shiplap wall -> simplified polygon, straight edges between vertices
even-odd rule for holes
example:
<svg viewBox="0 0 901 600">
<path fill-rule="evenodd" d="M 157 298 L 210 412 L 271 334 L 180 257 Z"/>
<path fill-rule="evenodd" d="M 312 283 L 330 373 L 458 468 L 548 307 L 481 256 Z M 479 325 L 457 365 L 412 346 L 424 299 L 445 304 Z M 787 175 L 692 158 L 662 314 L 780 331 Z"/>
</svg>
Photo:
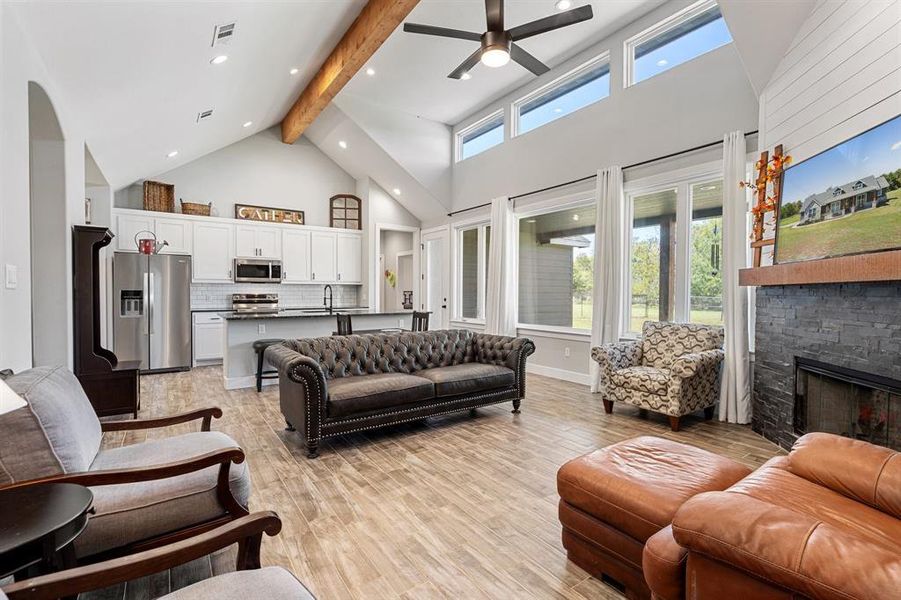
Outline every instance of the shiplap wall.
<svg viewBox="0 0 901 600">
<path fill-rule="evenodd" d="M 901 0 L 821 0 L 803 25 L 760 98 L 759 128 L 761 149 L 771 149 L 781 142 L 796 164 L 901 113 Z M 771 255 L 764 258 L 769 263 Z"/>
</svg>

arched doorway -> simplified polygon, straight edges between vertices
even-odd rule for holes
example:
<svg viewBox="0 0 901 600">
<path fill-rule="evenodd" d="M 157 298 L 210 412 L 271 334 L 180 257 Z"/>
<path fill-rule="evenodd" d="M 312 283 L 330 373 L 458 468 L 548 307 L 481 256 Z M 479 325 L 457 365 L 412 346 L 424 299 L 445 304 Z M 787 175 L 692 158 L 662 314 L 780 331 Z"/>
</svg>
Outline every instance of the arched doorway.
<svg viewBox="0 0 901 600">
<path fill-rule="evenodd" d="M 32 322 L 32 359 L 34 366 L 67 364 L 69 355 L 67 262 L 68 261 L 64 138 L 57 116 L 49 97 L 41 86 L 33 82 L 28 83 L 29 129 L 31 288 Z"/>
</svg>

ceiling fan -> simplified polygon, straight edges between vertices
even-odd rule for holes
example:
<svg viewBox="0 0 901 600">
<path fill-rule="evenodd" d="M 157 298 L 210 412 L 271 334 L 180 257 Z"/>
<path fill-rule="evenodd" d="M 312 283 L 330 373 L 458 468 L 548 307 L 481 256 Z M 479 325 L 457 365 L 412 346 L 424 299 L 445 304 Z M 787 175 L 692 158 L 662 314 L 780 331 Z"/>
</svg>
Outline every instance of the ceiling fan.
<svg viewBox="0 0 901 600">
<path fill-rule="evenodd" d="M 521 40 L 591 19 L 593 15 L 592 7 L 587 5 L 540 19 L 506 30 L 504 22 L 504 0 L 485 0 L 487 24 L 487 31 L 481 34 L 462 30 L 419 24 L 404 23 L 405 32 L 453 38 L 480 42 L 480 47 L 447 76 L 453 79 L 460 79 L 480 61 L 488 67 L 500 67 L 505 65 L 512 59 L 536 75 L 540 75 L 550 70 L 546 65 L 515 43 Z"/>
</svg>

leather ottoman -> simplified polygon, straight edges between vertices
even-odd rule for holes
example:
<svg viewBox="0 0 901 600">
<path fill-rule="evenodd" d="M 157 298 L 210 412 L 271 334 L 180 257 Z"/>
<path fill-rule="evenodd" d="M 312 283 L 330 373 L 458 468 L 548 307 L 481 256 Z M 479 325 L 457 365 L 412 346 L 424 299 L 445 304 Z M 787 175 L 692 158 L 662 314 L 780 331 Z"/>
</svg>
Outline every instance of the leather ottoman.
<svg viewBox="0 0 901 600">
<path fill-rule="evenodd" d="M 642 571 L 642 552 L 648 539 L 670 525 L 674 514 L 683 503 L 698 493 L 724 490 L 750 473 L 750 469 L 732 460 L 695 447 L 651 436 L 643 436 L 608 446 L 570 461 L 560 468 L 557 475 L 559 498 L 559 516 L 562 526 L 562 541 L 570 560 L 591 574 L 623 590 L 629 599 L 647 599 L 652 597 Z"/>
</svg>

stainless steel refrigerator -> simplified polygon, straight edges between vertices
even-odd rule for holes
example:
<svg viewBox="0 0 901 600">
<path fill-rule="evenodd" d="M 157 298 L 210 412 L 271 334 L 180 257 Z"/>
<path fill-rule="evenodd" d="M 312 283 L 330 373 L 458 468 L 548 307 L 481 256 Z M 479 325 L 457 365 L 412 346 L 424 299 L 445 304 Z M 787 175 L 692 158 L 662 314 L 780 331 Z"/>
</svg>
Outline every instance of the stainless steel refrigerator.
<svg viewBox="0 0 901 600">
<path fill-rule="evenodd" d="M 115 252 L 113 263 L 114 307 L 115 311 L 113 327 L 115 352 L 120 361 L 141 360 L 141 372 L 184 370 L 190 368 L 192 355 L 191 338 L 190 288 L 191 278 L 191 257 L 186 255 L 164 254 L 150 255 Z"/>
</svg>

